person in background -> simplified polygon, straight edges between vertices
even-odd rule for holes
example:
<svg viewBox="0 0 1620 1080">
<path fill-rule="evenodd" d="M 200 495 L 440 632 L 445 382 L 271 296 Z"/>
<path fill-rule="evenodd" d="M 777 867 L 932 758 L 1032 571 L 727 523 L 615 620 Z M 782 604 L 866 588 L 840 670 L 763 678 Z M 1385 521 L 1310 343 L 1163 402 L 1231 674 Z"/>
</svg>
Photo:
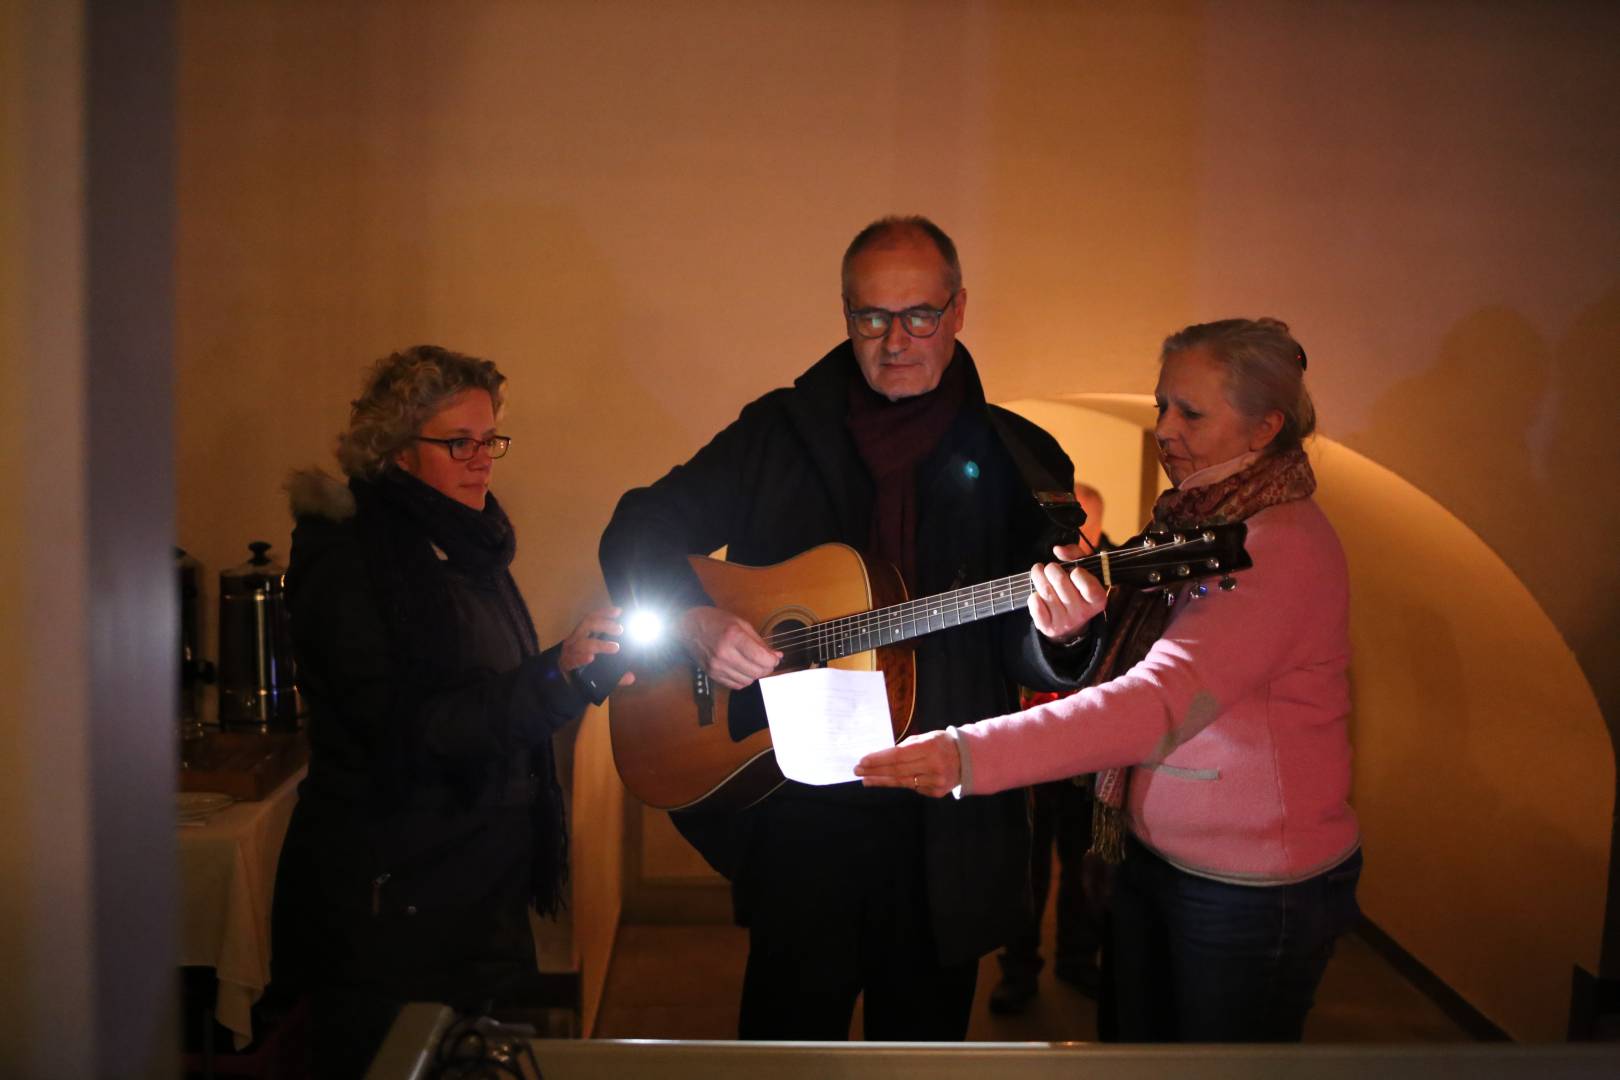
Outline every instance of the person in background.
<svg viewBox="0 0 1620 1080">
<path fill-rule="evenodd" d="M 991 992 L 987 1005 L 995 1014 L 1023 1013 L 1038 991 L 1038 976 L 1044 965 L 1040 952 L 1043 917 L 1052 882 L 1052 863 L 1055 852 L 1058 868 L 1055 908 L 1054 977 L 1090 996 L 1097 996 L 1099 985 L 1099 930 L 1095 914 L 1089 910 L 1082 870 L 1083 858 L 1091 843 L 1092 789 L 1089 773 L 1030 786 L 1032 909 L 1028 921 L 997 957 L 1003 976 Z M 1113 544 L 1102 534 L 1103 502 L 1100 492 L 1092 485 L 1076 482 L 1073 492 L 1086 517 L 1080 529 L 1081 549 L 1086 555 Z M 1020 700 L 1025 708 L 1059 698 L 1061 693 L 1024 690 Z"/>
<path fill-rule="evenodd" d="M 1048 462 L 1066 490 L 1073 468 L 1049 433 L 986 402 L 974 359 L 958 340 L 969 299 L 954 243 L 930 220 L 914 217 L 876 221 L 856 235 L 842 259 L 842 317 L 846 338 L 794 382 L 755 401 L 687 463 L 622 498 L 601 541 L 601 564 L 613 597 L 669 610 L 688 653 L 717 683 L 737 690 L 774 671 L 780 657 L 749 623 L 713 605 L 686 560 L 727 544 L 729 560 L 768 566 L 830 541 L 851 545 L 897 567 L 911 596 L 920 597 L 1016 573 L 1047 554 L 1053 532 L 1003 439 L 1017 439 L 1032 459 Z M 738 1025 L 744 1039 L 845 1040 L 858 996 L 863 995 L 864 1035 L 875 1040 L 961 1040 L 966 1034 L 980 957 L 1008 940 L 1028 908 L 1027 812 L 1022 792 L 942 805 L 908 791 L 876 792 L 852 783 L 818 787 L 788 782 L 760 804 L 729 817 L 686 813 L 677 820 L 715 866 L 733 880 L 735 904 L 751 936 Z M 931 730 L 1014 707 L 1017 682 L 1054 690 L 1078 687 L 1097 652 L 1097 638 L 1081 631 L 1101 604 L 1100 586 L 1042 566 L 1025 612 L 959 625 L 916 639 L 915 730 Z M 768 313 L 754 312 L 734 326 L 770 326 Z"/>
<path fill-rule="evenodd" d="M 1315 414 L 1304 380 L 1307 357 L 1284 323 L 1270 318 L 1194 324 L 1168 338 L 1162 347 L 1155 433 L 1161 461 L 1174 486 L 1154 504 L 1153 522 L 1168 529 L 1244 521 L 1253 567 L 1219 582 L 1192 582 L 1150 591 L 1113 590 L 1107 605 L 1111 639 L 1097 682 L 1073 696 L 947 731 L 926 733 L 863 759 L 857 770 L 870 785 L 974 796 L 1098 769 L 1095 850 L 1118 865 L 1111 907 L 1117 1035 L 1122 1041 L 1298 1041 L 1335 942 L 1358 915 L 1355 894 L 1362 863 L 1357 819 L 1350 805 L 1348 578 L 1344 555 L 1332 526 L 1311 498 L 1316 480 L 1301 443 L 1314 430 Z"/>
<path fill-rule="evenodd" d="M 476 1014 L 503 1002 L 520 1003 L 537 973 L 529 910 L 552 915 L 565 901 L 568 826 L 551 750 L 553 733 L 580 716 L 587 702 L 568 674 L 616 645 L 590 635 L 619 632 L 616 608 L 591 613 L 561 642 L 543 651 L 509 568 L 517 545 L 512 523 L 489 488 L 495 464 L 512 442 L 497 430 L 507 382 L 492 362 L 420 345 L 385 358 L 370 370 L 337 449 L 346 484 L 317 469 L 295 473 L 288 484 L 296 524 L 287 581 L 296 659 L 309 714 L 310 763 L 283 847 L 275 894 L 275 979 L 282 989 L 303 989 L 313 996 L 315 1069 L 320 1076 L 359 1076 L 404 1002 L 433 1000 Z"/>
</svg>

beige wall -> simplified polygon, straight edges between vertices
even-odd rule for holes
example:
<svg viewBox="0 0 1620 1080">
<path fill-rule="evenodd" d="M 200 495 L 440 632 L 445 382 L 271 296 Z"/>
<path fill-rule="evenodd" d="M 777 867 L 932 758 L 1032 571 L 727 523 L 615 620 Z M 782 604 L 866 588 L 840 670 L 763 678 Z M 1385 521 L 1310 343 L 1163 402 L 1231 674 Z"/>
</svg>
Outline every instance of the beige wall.
<svg viewBox="0 0 1620 1080">
<path fill-rule="evenodd" d="M 1620 466 L 1609 428 L 1620 383 L 1620 129 L 1611 110 L 1620 96 L 1620 7 L 1600 4 L 1278 4 L 1225 4 L 1206 24 L 1204 123 L 1198 146 L 1201 174 L 1196 317 L 1263 309 L 1293 321 L 1312 357 L 1310 373 L 1327 433 L 1413 482 L 1476 531 L 1521 576 L 1576 652 L 1612 725 L 1620 723 L 1620 605 L 1614 604 L 1620 568 L 1607 558 L 1571 574 L 1565 560 L 1548 557 L 1547 544 L 1560 535 L 1607 536 L 1620 529 L 1620 504 L 1594 494 L 1593 481 Z"/>
<path fill-rule="evenodd" d="M 842 243 L 859 223 L 886 211 L 925 209 L 954 231 L 964 251 L 971 299 L 965 340 L 980 354 L 995 399 L 1149 387 L 1156 339 L 1190 318 L 1268 311 L 1291 319 L 1310 350 L 1325 431 L 1417 482 L 1481 533 L 1533 587 L 1615 711 L 1620 665 L 1602 662 L 1616 625 L 1605 591 L 1537 556 L 1539 539 L 1557 526 L 1613 527 L 1613 501 L 1586 498 L 1578 478 L 1614 465 L 1597 412 L 1614 396 L 1620 329 L 1620 128 L 1602 120 L 1620 85 L 1606 57 L 1620 18 L 1597 6 L 1175 4 L 1116 7 L 1031 4 L 257 4 L 182 5 L 180 335 L 181 538 L 214 569 L 238 562 L 257 535 L 284 543 L 288 524 L 277 486 L 286 467 L 325 459 L 363 362 L 395 346 L 432 339 L 496 357 L 515 379 L 509 429 L 520 438 L 499 485 L 525 532 L 518 572 L 549 632 L 560 632 L 589 601 L 595 539 L 617 493 L 683 457 L 760 390 L 787 382 L 839 335 L 834 269 Z M 1598 586 L 1612 586 L 1620 568 L 1594 566 Z"/>
<path fill-rule="evenodd" d="M 516 569 L 544 635 L 555 638 L 600 595 L 594 544 L 618 493 L 685 457 L 753 395 L 788 381 L 839 337 L 835 262 L 850 233 L 881 212 L 925 210 L 953 232 L 963 250 L 970 296 L 965 333 L 997 401 L 1150 388 L 1157 339 L 1186 321 L 1243 312 L 1287 317 L 1307 346 L 1324 433 L 1416 484 L 1503 558 L 1578 657 L 1611 721 L 1620 715 L 1614 561 L 1547 557 L 1552 539 L 1571 534 L 1606 551 L 1620 514 L 1600 482 L 1617 464 L 1608 428 L 1620 377 L 1620 126 L 1612 123 L 1620 13 L 1601 5 L 1187 3 L 1119 5 L 1019 3 L 262 3 L 181 5 L 178 368 L 179 540 L 215 571 L 243 559 L 249 538 L 285 544 L 289 524 L 277 486 L 288 467 L 326 459 L 363 362 L 399 345 L 431 340 L 495 357 L 513 378 L 512 449 L 495 484 L 522 534 Z M 1513 763 L 1518 743 L 1482 726 L 1468 750 L 1499 767 Z"/>
<path fill-rule="evenodd" d="M 925 209 L 958 234 L 969 268 L 968 342 L 983 354 L 990 393 L 1001 398 L 1048 389 L 1056 369 L 1076 386 L 1138 387 L 1151 370 L 1143 345 L 1189 306 L 1164 269 L 1184 245 L 1192 192 L 1178 159 L 1190 129 L 1188 87 L 1162 81 L 1161 34 L 1188 39 L 1196 22 L 1170 13 L 1113 19 L 981 5 L 624 4 L 470 5 L 233 3 L 182 6 L 180 339 L 181 542 L 215 569 L 242 561 L 247 540 L 264 535 L 284 553 L 289 523 L 277 487 L 288 466 L 327 459 L 363 362 L 397 346 L 428 339 L 497 357 L 515 384 L 508 428 L 518 439 L 497 485 L 525 536 L 517 572 L 546 631 L 558 634 L 589 604 L 596 539 L 618 494 L 687 455 L 753 395 L 789 381 L 840 336 L 835 265 L 853 229 L 885 211 Z M 926 47 L 896 49 L 896 42 L 926 24 Z M 1028 59 L 1066 36 L 1071 44 L 1038 64 Z"/>
</svg>

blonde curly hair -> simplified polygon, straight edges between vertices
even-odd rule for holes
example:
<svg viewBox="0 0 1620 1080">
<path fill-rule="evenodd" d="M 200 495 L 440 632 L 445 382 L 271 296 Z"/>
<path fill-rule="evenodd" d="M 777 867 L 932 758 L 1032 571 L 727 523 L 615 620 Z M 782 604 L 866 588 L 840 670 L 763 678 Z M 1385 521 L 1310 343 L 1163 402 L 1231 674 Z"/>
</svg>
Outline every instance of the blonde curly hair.
<svg viewBox="0 0 1620 1080">
<path fill-rule="evenodd" d="M 348 429 L 339 435 L 336 456 L 341 470 L 350 478 L 373 479 L 390 466 L 393 458 L 452 397 L 470 388 L 488 391 L 498 420 L 505 406 L 505 378 L 491 361 L 468 356 L 434 345 L 419 345 L 397 352 L 376 362 L 367 373 L 360 396 L 352 402 Z"/>
</svg>

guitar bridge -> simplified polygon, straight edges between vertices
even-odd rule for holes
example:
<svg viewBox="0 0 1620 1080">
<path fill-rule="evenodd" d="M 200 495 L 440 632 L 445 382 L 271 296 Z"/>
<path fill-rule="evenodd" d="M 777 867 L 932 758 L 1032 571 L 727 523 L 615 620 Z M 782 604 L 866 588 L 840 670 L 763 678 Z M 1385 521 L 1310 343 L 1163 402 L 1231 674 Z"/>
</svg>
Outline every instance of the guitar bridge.
<svg viewBox="0 0 1620 1080">
<path fill-rule="evenodd" d="M 693 666 L 693 698 L 697 711 L 697 721 L 700 727 L 712 725 L 714 700 L 711 680 L 701 667 Z"/>
</svg>

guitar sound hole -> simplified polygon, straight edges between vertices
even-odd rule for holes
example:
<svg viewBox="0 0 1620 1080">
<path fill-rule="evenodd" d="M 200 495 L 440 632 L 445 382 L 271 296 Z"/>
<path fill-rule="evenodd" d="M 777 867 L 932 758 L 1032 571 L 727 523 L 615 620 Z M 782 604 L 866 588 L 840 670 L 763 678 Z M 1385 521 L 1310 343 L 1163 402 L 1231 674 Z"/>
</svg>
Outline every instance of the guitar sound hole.
<svg viewBox="0 0 1620 1080">
<path fill-rule="evenodd" d="M 735 741 L 740 741 L 769 727 L 758 682 L 742 690 L 731 693 L 727 708 L 727 726 L 730 737 Z M 789 646 L 782 648 L 784 657 L 776 673 L 784 673 L 810 666 L 806 652 Z M 807 624 L 797 620 L 785 620 L 768 628 L 764 635 L 767 640 L 780 640 L 782 635 L 804 629 Z"/>
</svg>

